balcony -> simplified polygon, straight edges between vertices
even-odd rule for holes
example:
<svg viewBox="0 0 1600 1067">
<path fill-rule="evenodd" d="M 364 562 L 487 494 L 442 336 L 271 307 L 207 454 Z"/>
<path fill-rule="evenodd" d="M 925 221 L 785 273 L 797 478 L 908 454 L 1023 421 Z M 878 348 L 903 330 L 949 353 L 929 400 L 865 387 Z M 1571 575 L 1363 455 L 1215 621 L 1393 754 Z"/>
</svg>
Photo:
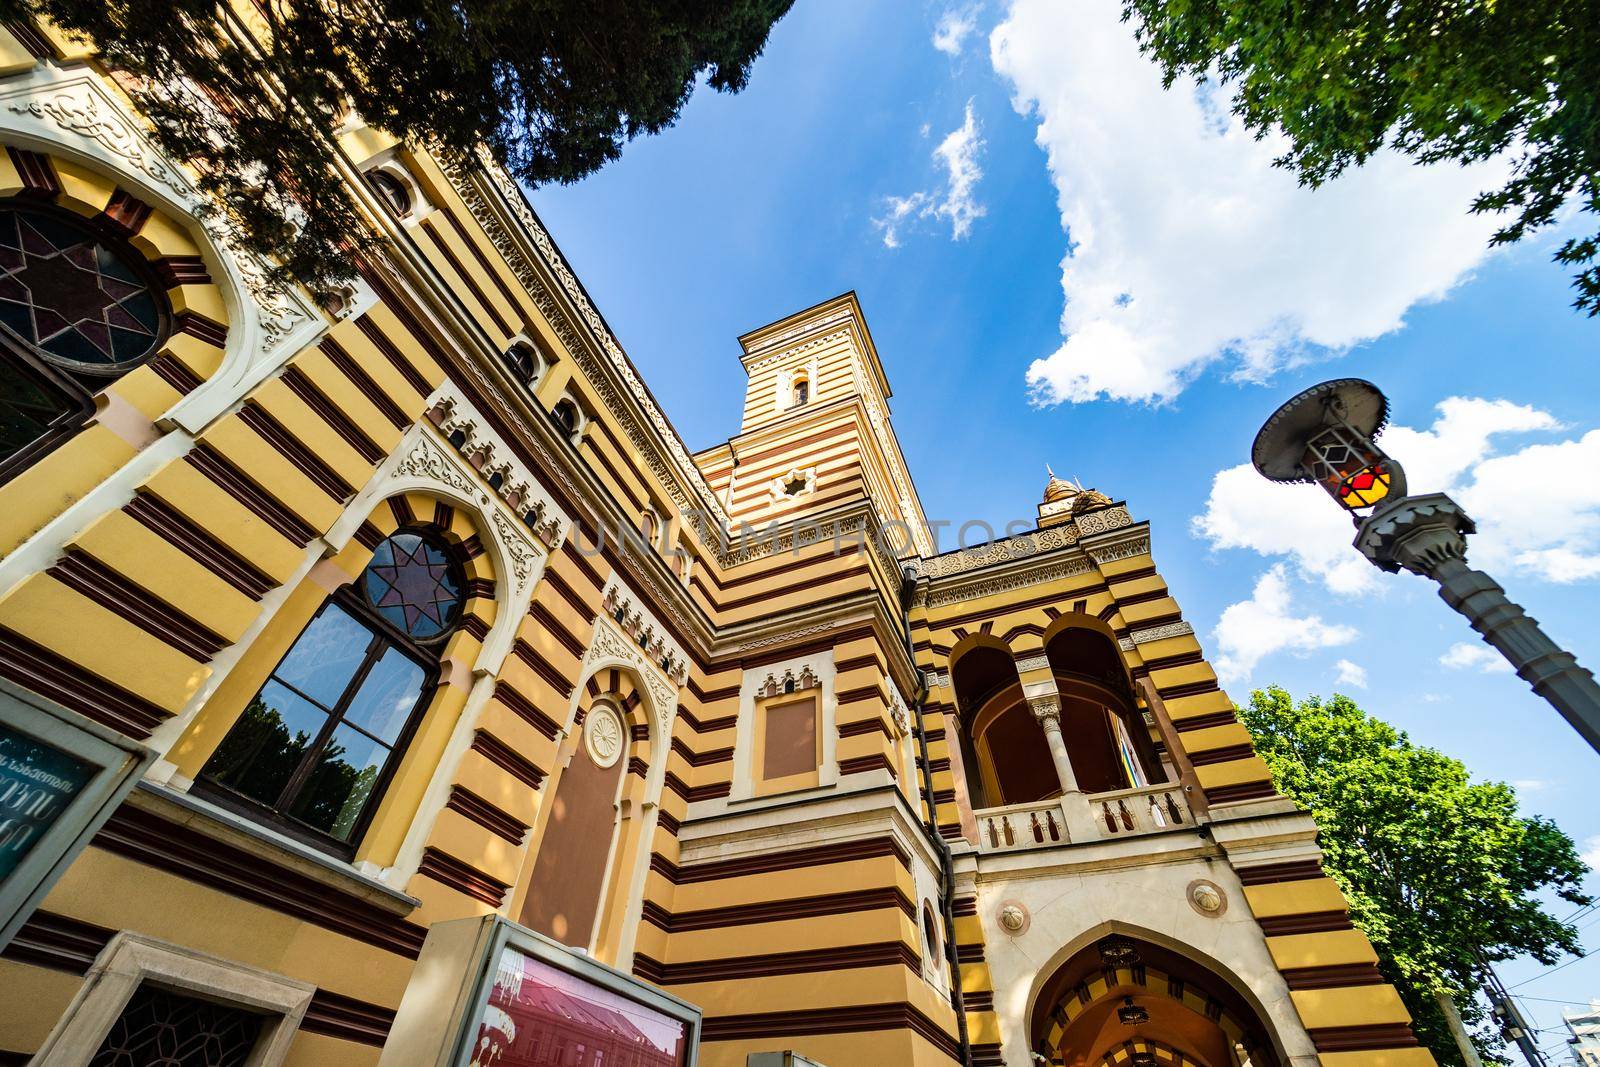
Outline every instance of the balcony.
<svg viewBox="0 0 1600 1067">
<path fill-rule="evenodd" d="M 1174 783 L 1163 784 L 1089 795 L 1076 793 L 1028 803 L 976 810 L 975 814 L 979 833 L 979 852 L 988 854 L 1054 847 L 1074 843 L 1124 839 L 1195 824 L 1181 786 Z"/>
<path fill-rule="evenodd" d="M 979 827 L 980 852 L 1000 852 L 1067 844 L 1068 836 L 1063 808 L 1063 796 L 1041 801 L 980 810 L 976 814 Z"/>
</svg>

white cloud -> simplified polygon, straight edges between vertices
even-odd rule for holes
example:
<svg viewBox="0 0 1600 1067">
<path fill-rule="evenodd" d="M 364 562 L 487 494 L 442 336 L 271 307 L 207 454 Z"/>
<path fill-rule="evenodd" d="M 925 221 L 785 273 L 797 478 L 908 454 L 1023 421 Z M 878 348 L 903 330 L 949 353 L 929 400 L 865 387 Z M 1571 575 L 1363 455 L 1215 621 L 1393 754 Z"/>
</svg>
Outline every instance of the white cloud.
<svg viewBox="0 0 1600 1067">
<path fill-rule="evenodd" d="M 919 191 L 904 197 L 885 198 L 883 213 L 873 219 L 873 225 L 882 232 L 883 245 L 889 248 L 899 247 L 901 234 L 907 226 L 921 219 L 943 219 L 950 223 L 952 240 L 962 240 L 969 235 L 974 222 L 986 214 L 986 208 L 977 198 L 977 188 L 983 174 L 979 161 L 984 144 L 971 99 L 965 109 L 963 124 L 945 137 L 931 154 L 944 170 L 943 187 L 937 191 Z"/>
<path fill-rule="evenodd" d="M 1366 689 L 1368 682 L 1368 675 L 1366 669 L 1350 660 L 1341 658 L 1335 664 L 1337 675 L 1336 680 L 1337 684 L 1349 686 L 1355 688 Z"/>
<path fill-rule="evenodd" d="M 975 5 L 947 10 L 942 14 L 935 27 L 932 42 L 934 48 L 951 56 L 959 56 L 966 40 L 977 27 L 977 9 Z"/>
<path fill-rule="evenodd" d="M 992 65 L 1011 83 L 1016 109 L 1035 118 L 1071 246 L 1062 266 L 1066 301 L 1059 349 L 1031 365 L 1026 380 L 1040 404 L 1108 398 L 1155 403 L 1173 398 L 1204 368 L 1219 363 L 1239 379 L 1262 380 L 1284 366 L 1322 357 L 1398 329 L 1411 306 L 1443 296 L 1484 257 L 1496 220 L 1467 213 L 1472 196 L 1499 183 L 1504 163 L 1422 168 L 1389 151 L 1316 191 L 1301 187 L 1292 172 L 1271 165 L 1286 145 L 1278 136 L 1258 140 L 1234 118 L 1214 88 L 1185 83 L 1163 91 L 1157 67 L 1139 52 L 1118 0 L 1016 0 L 990 39 Z"/>
<path fill-rule="evenodd" d="M 1528 793 L 1541 792 L 1547 789 L 1551 783 L 1546 780 L 1538 779 L 1515 779 L 1510 784 L 1519 793 Z"/>
<path fill-rule="evenodd" d="M 1298 617 L 1292 614 L 1292 599 L 1286 566 L 1279 564 L 1269 569 L 1257 582 L 1251 599 L 1229 606 L 1222 614 L 1214 633 L 1219 651 L 1216 666 L 1219 675 L 1226 680 L 1246 680 L 1263 657 L 1285 650 L 1302 655 L 1321 649 L 1348 643 L 1359 634 L 1349 626 L 1325 624 L 1317 615 Z"/>
<path fill-rule="evenodd" d="M 1593 835 L 1586 838 L 1581 846 L 1583 850 L 1580 856 L 1581 860 L 1593 870 L 1600 873 L 1600 835 Z"/>
<path fill-rule="evenodd" d="M 1502 451 L 1507 435 L 1558 432 L 1562 426 L 1549 412 L 1499 399 L 1451 397 L 1439 402 L 1434 423 L 1423 431 L 1398 424 L 1385 431 L 1380 442 L 1404 466 L 1411 491 L 1451 493 L 1475 521 L 1479 531 L 1468 541 L 1471 562 L 1497 573 L 1521 573 L 1560 583 L 1600 578 L 1600 480 L 1592 475 L 1600 466 L 1600 430 L 1557 443 L 1533 443 L 1511 451 Z M 1291 558 L 1301 574 L 1319 579 L 1333 592 L 1354 593 L 1378 587 L 1381 575 L 1351 548 L 1352 528 L 1347 518 L 1317 487 L 1270 484 L 1244 463 L 1217 473 L 1204 512 L 1192 521 L 1191 530 L 1215 549 L 1246 548 L 1264 556 Z"/>
<path fill-rule="evenodd" d="M 1440 665 L 1453 669 L 1467 669 L 1476 670 L 1482 673 L 1508 673 L 1512 671 L 1512 667 L 1499 652 L 1483 644 L 1467 642 L 1461 642 L 1452 645 L 1439 659 Z"/>
</svg>

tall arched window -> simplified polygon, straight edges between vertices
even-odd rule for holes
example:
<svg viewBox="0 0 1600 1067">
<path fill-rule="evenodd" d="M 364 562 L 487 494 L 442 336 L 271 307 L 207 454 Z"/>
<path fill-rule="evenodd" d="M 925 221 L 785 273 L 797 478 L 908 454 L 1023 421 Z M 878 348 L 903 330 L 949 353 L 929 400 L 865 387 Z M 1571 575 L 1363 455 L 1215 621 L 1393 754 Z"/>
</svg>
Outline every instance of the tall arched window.
<svg viewBox="0 0 1600 1067">
<path fill-rule="evenodd" d="M 809 398 L 809 384 L 807 379 L 802 376 L 795 379 L 792 388 L 791 406 L 801 406 L 807 403 Z"/>
<path fill-rule="evenodd" d="M 359 579 L 327 599 L 202 769 L 197 787 L 220 800 L 267 817 L 315 843 L 349 852 L 365 827 L 438 675 L 438 647 L 457 624 L 466 583 L 451 549 L 427 529 L 403 529 L 381 542 Z"/>
<path fill-rule="evenodd" d="M 12 200 L 0 202 L 0 392 L 0 482 L 13 475 L 75 431 L 94 410 L 92 398 L 101 388 L 148 359 L 167 335 L 170 318 L 164 292 L 148 263 L 131 247 L 85 220 L 42 204 Z"/>
</svg>

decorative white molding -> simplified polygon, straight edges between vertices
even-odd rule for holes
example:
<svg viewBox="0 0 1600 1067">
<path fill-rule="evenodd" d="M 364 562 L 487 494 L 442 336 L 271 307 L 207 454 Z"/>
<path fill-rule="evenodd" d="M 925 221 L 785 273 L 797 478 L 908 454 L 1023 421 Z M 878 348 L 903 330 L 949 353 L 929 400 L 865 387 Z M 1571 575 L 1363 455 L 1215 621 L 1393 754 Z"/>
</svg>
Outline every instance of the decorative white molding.
<svg viewBox="0 0 1600 1067">
<path fill-rule="evenodd" d="M 489 483 L 497 475 L 501 481 L 497 494 L 508 508 L 522 517 L 552 551 L 559 549 L 572 528 L 572 520 L 543 487 L 541 482 L 452 383 L 447 381 L 428 399 L 427 418 L 447 440 L 458 433 L 465 438 L 458 447 L 459 452 Z"/>
<path fill-rule="evenodd" d="M 1055 562 L 1039 567 L 1030 566 L 990 577 L 983 577 L 945 586 L 936 585 L 927 592 L 927 605 L 931 608 L 1012 591 L 1026 586 L 1043 584 L 1063 578 L 1088 573 L 1092 568 L 1089 559 L 1080 554 L 1074 553 Z"/>
<path fill-rule="evenodd" d="M 607 661 L 624 663 L 631 667 L 647 689 L 652 699 L 660 727 L 658 742 L 664 741 L 677 708 L 678 692 L 676 684 L 634 644 L 634 639 L 609 617 L 603 615 L 596 617 L 593 637 L 584 657 L 585 675 L 592 674 L 594 665 Z"/>
<path fill-rule="evenodd" d="M 828 622 L 767 636 L 741 644 L 736 651 L 740 653 L 747 653 L 805 637 L 837 630 L 840 625 L 836 622 Z"/>
<path fill-rule="evenodd" d="M 650 609 L 623 584 L 619 575 L 614 572 L 603 589 L 602 598 L 603 613 L 625 632 L 663 673 L 680 685 L 686 682 L 688 674 L 688 658 L 682 648 L 670 635 Z"/>
<path fill-rule="evenodd" d="M 1154 627 L 1132 632 L 1120 639 L 1119 644 L 1123 651 L 1130 651 L 1138 645 L 1168 638 L 1194 633 L 1191 623 L 1181 620 Z"/>
<path fill-rule="evenodd" d="M 950 684 L 950 677 L 948 673 L 934 670 L 922 672 L 928 689 L 948 688 Z"/>
<path fill-rule="evenodd" d="M 838 323 L 850 321 L 853 316 L 853 311 L 845 305 L 827 317 L 809 321 L 765 340 L 755 347 L 745 349 L 747 357 L 771 351 L 799 338 L 807 334 L 824 330 Z M 771 362 L 771 359 L 765 359 L 748 367 L 752 373 Z M 830 336 L 837 336 L 840 331 L 836 331 Z"/>
<path fill-rule="evenodd" d="M 510 650 L 518 623 L 526 612 L 548 557 L 518 516 L 488 486 L 479 473 L 445 441 L 440 439 L 430 423 L 415 423 L 323 538 L 333 553 L 343 549 L 369 514 L 384 500 L 413 489 L 441 497 L 475 515 L 486 550 L 490 552 L 496 576 L 496 619 L 485 640 L 475 671 L 497 672 Z"/>
<path fill-rule="evenodd" d="M 808 662 L 795 665 L 779 671 L 769 672 L 756 689 L 757 696 L 767 698 L 786 694 L 803 692 L 820 686 L 820 682 L 814 669 Z"/>
<path fill-rule="evenodd" d="M 1097 565 L 1120 560 L 1143 554 L 1148 554 L 1150 550 L 1150 539 L 1148 535 L 1127 538 L 1105 545 L 1086 546 L 1085 550 Z"/>
<path fill-rule="evenodd" d="M 936 579 L 952 576 L 1003 563 L 1032 558 L 1054 550 L 1073 546 L 1078 540 L 1078 531 L 1073 523 L 1064 523 L 965 549 L 915 561 L 919 575 Z"/>
<path fill-rule="evenodd" d="M 1041 653 L 1015 659 L 1015 668 L 1019 675 L 1030 671 L 1048 667 L 1050 662 L 1046 654 Z"/>
<path fill-rule="evenodd" d="M 0 133 L 45 151 L 58 152 L 102 170 L 179 221 L 193 224 L 212 272 L 223 290 L 230 317 L 225 353 L 220 367 L 200 386 L 176 403 L 164 418 L 195 434 L 322 332 L 326 322 L 306 294 L 273 281 L 269 266 L 243 247 L 221 218 L 200 209 L 205 200 L 186 172 L 157 148 L 144 127 L 90 69 L 43 64 L 9 81 L 0 93 Z"/>
</svg>

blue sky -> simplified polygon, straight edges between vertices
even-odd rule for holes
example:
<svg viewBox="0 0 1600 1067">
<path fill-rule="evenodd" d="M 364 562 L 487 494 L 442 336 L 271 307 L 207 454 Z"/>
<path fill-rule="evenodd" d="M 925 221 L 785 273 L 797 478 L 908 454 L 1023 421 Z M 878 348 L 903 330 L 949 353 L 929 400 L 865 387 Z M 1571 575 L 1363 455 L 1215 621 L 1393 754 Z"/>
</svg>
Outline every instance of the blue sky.
<svg viewBox="0 0 1600 1067">
<path fill-rule="evenodd" d="M 1599 759 L 1521 682 L 1478 653 L 1483 647 L 1420 579 L 1383 576 L 1352 556 L 1343 522 L 1313 488 L 1276 489 L 1239 470 L 1261 420 L 1292 392 L 1328 376 L 1368 376 L 1392 397 L 1395 428 L 1386 439 L 1418 489 L 1449 489 L 1481 523 L 1472 555 L 1585 664 L 1600 667 L 1591 611 L 1600 577 L 1600 325 L 1572 313 L 1566 275 L 1549 261 L 1550 236 L 1489 254 L 1488 223 L 1461 210 L 1471 193 L 1492 183 L 1501 166 L 1425 171 L 1392 156 L 1313 194 L 1266 164 L 1273 151 L 1234 126 L 1216 90 L 1186 85 L 1164 94 L 1115 17 L 1115 0 L 1014 0 L 1009 6 L 823 3 L 802 4 L 778 26 L 744 94 L 696 93 L 674 130 L 628 146 L 621 160 L 576 186 L 536 190 L 533 201 L 692 449 L 734 433 L 743 389 L 736 335 L 848 289 L 858 292 L 894 390 L 894 421 L 930 518 L 994 523 L 1032 516 L 1049 464 L 1121 500 L 1153 524 L 1156 559 L 1235 697 L 1274 681 L 1300 695 L 1340 690 L 1485 776 L 1517 783 L 1525 810 L 1551 816 L 1600 861 Z M 1600 996 L 1600 955 L 1544 977 L 1531 961 L 1503 968 L 1542 1027 L 1558 1026 L 1559 1001 Z M 1582 936 L 1600 948 L 1600 921 Z"/>
</svg>

